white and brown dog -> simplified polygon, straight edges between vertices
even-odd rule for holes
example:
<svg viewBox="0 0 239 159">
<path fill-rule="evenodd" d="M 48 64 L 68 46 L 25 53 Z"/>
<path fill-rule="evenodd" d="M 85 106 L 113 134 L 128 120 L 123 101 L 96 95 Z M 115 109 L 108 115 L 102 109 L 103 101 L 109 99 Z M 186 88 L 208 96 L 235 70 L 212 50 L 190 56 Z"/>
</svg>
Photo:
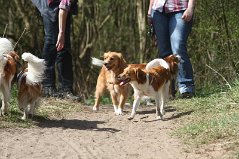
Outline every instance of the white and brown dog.
<svg viewBox="0 0 239 159">
<path fill-rule="evenodd" d="M 11 92 L 11 88 L 12 82 L 17 72 L 17 64 L 19 61 L 19 57 L 15 51 L 13 51 L 14 49 L 12 44 L 8 39 L 4 38 L 0 38 L 0 94 L 2 101 L 2 105 L 0 111 L 0 116 L 3 116 L 7 114 L 8 110 L 8 106 L 10 99 L 11 95 L 10 90 Z"/>
<path fill-rule="evenodd" d="M 134 97 L 133 108 L 130 117 L 127 119 L 133 119 L 136 113 L 136 108 L 140 105 L 140 101 L 143 96 L 147 96 L 155 98 L 156 106 L 156 113 L 157 119 L 162 119 L 163 121 L 164 110 L 164 106 L 169 93 L 169 88 L 170 82 L 173 77 L 175 72 L 170 69 L 174 68 L 175 67 L 171 64 L 178 64 L 181 58 L 177 55 L 172 55 L 172 56 L 176 57 L 171 59 L 175 61 L 167 61 L 163 59 L 157 59 L 153 60 L 146 65 L 146 69 L 142 69 L 137 67 L 132 67 L 129 65 L 126 69 L 125 67 L 124 72 L 119 75 L 117 79 L 121 81 L 120 85 L 125 85 L 129 83 L 130 83 L 134 90 Z"/>
<path fill-rule="evenodd" d="M 18 74 L 18 98 L 18 103 L 20 110 L 23 110 L 23 114 L 22 119 L 24 120 L 29 116 L 27 115 L 31 114 L 33 118 L 35 108 L 39 106 L 41 97 L 41 91 L 42 87 L 41 83 L 43 79 L 44 75 L 45 67 L 45 61 L 35 56 L 30 53 L 23 53 L 22 55 L 22 59 L 28 63 L 28 66 Z"/>
</svg>

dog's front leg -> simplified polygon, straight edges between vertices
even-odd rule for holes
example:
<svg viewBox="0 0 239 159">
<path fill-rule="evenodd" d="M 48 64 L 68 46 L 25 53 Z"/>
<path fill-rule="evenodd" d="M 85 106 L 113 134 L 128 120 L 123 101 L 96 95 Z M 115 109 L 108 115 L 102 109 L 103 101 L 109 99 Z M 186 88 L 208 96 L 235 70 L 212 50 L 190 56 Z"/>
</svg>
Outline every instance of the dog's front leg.
<svg viewBox="0 0 239 159">
<path fill-rule="evenodd" d="M 118 115 L 123 115 L 123 109 L 125 105 L 127 98 L 128 95 L 127 92 L 125 94 L 121 94 L 120 97 L 118 111 Z"/>
<path fill-rule="evenodd" d="M 5 116 L 7 112 L 8 102 L 6 102 L 3 98 L 2 102 L 2 106 L 0 110 L 0 116 Z"/>
<path fill-rule="evenodd" d="M 95 103 L 92 109 L 94 110 L 92 111 L 98 111 L 99 109 L 100 98 L 103 94 L 106 88 L 106 85 L 104 84 L 101 83 L 103 82 L 99 82 L 103 79 L 99 78 L 98 77 L 97 84 L 95 94 Z"/>
<path fill-rule="evenodd" d="M 28 116 L 28 106 L 26 106 L 23 111 L 23 115 L 21 119 L 24 120 L 26 120 Z"/>
<path fill-rule="evenodd" d="M 134 95 L 134 99 L 132 111 L 130 117 L 127 118 L 130 120 L 132 120 L 135 116 L 137 108 L 140 104 L 141 96 L 140 95 L 136 95 L 135 97 Z"/>
<path fill-rule="evenodd" d="M 94 110 L 92 111 L 98 111 L 99 109 L 100 95 L 97 94 L 95 97 L 95 103 L 92 109 Z"/>
<path fill-rule="evenodd" d="M 3 96 L 2 105 L 1 109 L 0 116 L 5 116 L 7 114 L 8 110 L 8 103 L 10 99 L 10 92 L 9 90 L 8 92 L 9 88 L 5 87 L 3 89 Z"/>
<path fill-rule="evenodd" d="M 4 100 L 2 102 L 2 106 L 0 112 L 1 110 L 0 116 L 5 116 L 7 114 L 8 106 L 8 102 Z"/>
<path fill-rule="evenodd" d="M 113 91 L 110 92 L 110 93 L 113 104 L 115 114 L 118 115 L 120 114 L 118 114 L 118 110 L 117 106 L 119 102 L 118 103 L 117 94 Z"/>
<path fill-rule="evenodd" d="M 35 109 L 36 102 L 32 102 L 30 105 L 29 110 L 30 111 L 28 111 L 31 118 L 33 118 Z"/>
</svg>

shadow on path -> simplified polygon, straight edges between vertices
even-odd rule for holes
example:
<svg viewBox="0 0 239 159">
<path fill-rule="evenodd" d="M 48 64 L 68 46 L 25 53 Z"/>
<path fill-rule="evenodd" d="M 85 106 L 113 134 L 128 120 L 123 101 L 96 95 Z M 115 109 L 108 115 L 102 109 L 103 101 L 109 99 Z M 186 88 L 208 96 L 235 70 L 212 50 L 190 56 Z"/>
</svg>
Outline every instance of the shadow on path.
<svg viewBox="0 0 239 159">
<path fill-rule="evenodd" d="M 112 128 L 98 128 L 97 125 L 99 124 L 103 124 L 106 122 L 102 121 L 90 121 L 86 120 L 70 119 L 53 120 L 44 118 L 44 117 L 37 116 L 33 119 L 36 123 L 36 125 L 42 128 L 58 128 L 69 129 L 86 130 L 101 131 L 105 131 L 109 132 L 114 133 L 121 131 L 121 130 L 116 129 Z"/>
</svg>

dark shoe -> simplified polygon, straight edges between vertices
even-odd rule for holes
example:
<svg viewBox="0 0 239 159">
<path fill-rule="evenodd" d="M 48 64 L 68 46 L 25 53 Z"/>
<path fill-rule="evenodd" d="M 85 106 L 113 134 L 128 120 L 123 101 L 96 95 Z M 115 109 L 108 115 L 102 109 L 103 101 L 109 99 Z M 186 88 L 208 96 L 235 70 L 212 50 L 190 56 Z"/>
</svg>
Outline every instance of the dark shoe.
<svg viewBox="0 0 239 159">
<path fill-rule="evenodd" d="M 75 102 L 80 102 L 81 101 L 81 97 L 73 95 L 73 93 L 69 91 L 65 92 L 63 92 L 63 97 L 64 99 L 68 99 Z"/>
<path fill-rule="evenodd" d="M 42 96 L 45 97 L 51 97 L 58 98 L 62 98 L 62 94 L 58 92 L 57 92 L 56 88 L 52 87 L 43 87 L 42 92 Z"/>
<path fill-rule="evenodd" d="M 185 99 L 189 99 L 193 97 L 194 97 L 194 93 L 190 92 L 186 92 L 181 94 L 181 98 Z"/>
</svg>

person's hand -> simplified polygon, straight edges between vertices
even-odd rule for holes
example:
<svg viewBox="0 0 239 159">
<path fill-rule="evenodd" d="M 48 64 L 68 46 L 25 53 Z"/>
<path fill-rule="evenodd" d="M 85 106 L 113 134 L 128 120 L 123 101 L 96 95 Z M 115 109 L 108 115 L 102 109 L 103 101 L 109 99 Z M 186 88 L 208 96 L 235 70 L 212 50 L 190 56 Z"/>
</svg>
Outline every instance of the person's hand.
<svg viewBox="0 0 239 159">
<path fill-rule="evenodd" d="M 63 33 L 59 33 L 58 36 L 57 42 L 56 45 L 57 51 L 59 51 L 63 49 L 64 47 L 65 40 L 64 35 Z"/>
<path fill-rule="evenodd" d="M 187 22 L 188 22 L 192 19 L 194 10 L 192 9 L 194 8 L 187 8 L 184 12 L 182 16 L 182 19 Z"/>
</svg>

